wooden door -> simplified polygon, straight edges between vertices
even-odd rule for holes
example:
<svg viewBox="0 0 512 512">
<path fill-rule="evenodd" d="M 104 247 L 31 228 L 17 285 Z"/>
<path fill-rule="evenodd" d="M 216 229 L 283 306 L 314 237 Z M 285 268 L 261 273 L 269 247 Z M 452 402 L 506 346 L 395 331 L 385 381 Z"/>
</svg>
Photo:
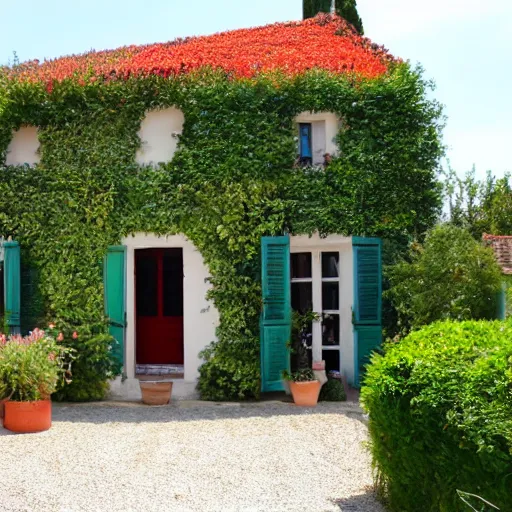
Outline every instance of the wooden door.
<svg viewBox="0 0 512 512">
<path fill-rule="evenodd" d="M 183 258 L 181 249 L 143 249 L 135 251 L 136 295 L 136 346 L 137 364 L 183 364 Z"/>
</svg>

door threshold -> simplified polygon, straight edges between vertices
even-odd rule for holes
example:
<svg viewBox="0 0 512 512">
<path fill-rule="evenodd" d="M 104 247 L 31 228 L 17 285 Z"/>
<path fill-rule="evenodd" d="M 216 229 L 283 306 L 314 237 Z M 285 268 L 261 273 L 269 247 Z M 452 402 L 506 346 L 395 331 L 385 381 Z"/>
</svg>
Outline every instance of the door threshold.
<svg viewBox="0 0 512 512">
<path fill-rule="evenodd" d="M 184 377 L 184 365 L 168 364 L 136 364 L 136 378 L 145 377 L 153 377 L 157 376 L 162 377 L 167 377 L 181 379 Z"/>
</svg>

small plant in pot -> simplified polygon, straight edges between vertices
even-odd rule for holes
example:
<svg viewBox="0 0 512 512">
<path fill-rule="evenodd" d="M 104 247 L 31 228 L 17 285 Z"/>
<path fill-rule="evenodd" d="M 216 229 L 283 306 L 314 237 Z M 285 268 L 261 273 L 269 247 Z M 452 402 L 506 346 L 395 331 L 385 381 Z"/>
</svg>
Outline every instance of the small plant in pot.
<svg viewBox="0 0 512 512">
<path fill-rule="evenodd" d="M 59 343 L 64 339 L 61 333 L 57 337 L 36 328 L 29 336 L 16 335 L 6 336 L 0 334 L 0 391 L 4 400 L 4 427 L 15 432 L 37 432 L 48 430 L 51 425 L 51 403 L 50 396 L 55 390 L 60 379 L 70 380 L 71 351 Z"/>
<path fill-rule="evenodd" d="M 310 325 L 315 321 L 319 321 L 319 315 L 311 311 L 304 313 L 293 312 L 291 352 L 294 357 L 293 368 L 291 372 L 283 371 L 283 379 L 289 382 L 290 391 L 295 404 L 301 406 L 316 406 L 318 400 L 321 384 L 316 378 L 309 364 L 308 352 L 307 349 L 310 336 Z"/>
</svg>

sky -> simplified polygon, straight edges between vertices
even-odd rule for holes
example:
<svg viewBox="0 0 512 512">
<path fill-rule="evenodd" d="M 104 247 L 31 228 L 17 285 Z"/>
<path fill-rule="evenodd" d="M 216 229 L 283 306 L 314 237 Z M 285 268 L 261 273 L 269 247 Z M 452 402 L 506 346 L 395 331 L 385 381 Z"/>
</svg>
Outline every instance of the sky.
<svg viewBox="0 0 512 512">
<path fill-rule="evenodd" d="M 435 81 L 437 87 L 432 96 L 445 106 L 446 123 L 444 139 L 451 167 L 461 176 L 475 165 L 478 177 L 483 177 L 488 169 L 499 177 L 512 169 L 510 150 L 512 146 L 512 1 L 504 0 L 358 0 L 358 9 L 364 24 L 365 34 L 377 43 L 385 45 L 393 54 L 424 68 L 426 77 Z M 187 0 L 47 0 L 43 3 L 39 0 L 0 0 L 0 65 L 12 61 L 14 51 L 20 61 L 49 58 L 88 51 L 114 48 L 125 45 L 168 41 L 178 37 L 209 34 L 221 31 L 302 18 L 302 0 Z"/>
</svg>

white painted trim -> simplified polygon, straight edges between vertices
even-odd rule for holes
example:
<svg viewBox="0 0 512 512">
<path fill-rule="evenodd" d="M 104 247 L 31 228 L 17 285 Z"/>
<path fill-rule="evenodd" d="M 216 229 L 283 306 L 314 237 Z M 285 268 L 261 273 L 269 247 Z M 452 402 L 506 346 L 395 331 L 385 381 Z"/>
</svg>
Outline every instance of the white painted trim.
<svg viewBox="0 0 512 512">
<path fill-rule="evenodd" d="M 135 250 L 147 248 L 183 248 L 184 294 L 184 383 L 195 383 L 199 375 L 198 370 L 201 363 L 199 352 L 205 348 L 210 342 L 216 339 L 215 332 L 219 322 L 218 312 L 212 303 L 206 300 L 205 296 L 210 286 L 207 281 L 209 273 L 201 255 L 192 243 L 184 235 L 160 236 L 149 234 L 137 233 L 122 239 L 122 244 L 127 247 L 127 273 L 126 300 L 127 322 L 125 342 L 126 350 L 126 360 L 125 369 L 128 379 L 135 378 L 136 351 L 135 308 Z"/>
</svg>

